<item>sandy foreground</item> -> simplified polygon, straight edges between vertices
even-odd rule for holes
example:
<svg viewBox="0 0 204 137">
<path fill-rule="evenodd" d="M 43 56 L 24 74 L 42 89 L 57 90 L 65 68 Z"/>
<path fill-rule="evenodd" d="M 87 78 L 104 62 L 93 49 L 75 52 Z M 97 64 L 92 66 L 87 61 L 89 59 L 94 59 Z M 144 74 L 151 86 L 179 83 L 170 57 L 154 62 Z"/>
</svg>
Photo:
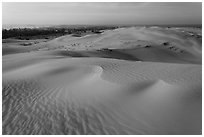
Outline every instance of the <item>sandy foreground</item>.
<svg viewBox="0 0 204 137">
<path fill-rule="evenodd" d="M 162 28 L 152 27 L 148 28 L 136 27 L 104 31 L 102 34 L 94 34 L 81 37 L 75 37 L 67 35 L 45 42 L 41 41 L 27 46 L 22 46 L 23 41 L 8 41 L 3 43 L 2 54 L 3 52 L 2 63 L 3 71 L 2 75 L 3 79 L 2 101 L 2 130 L 3 134 L 123 134 L 202 134 L 202 67 L 202 43 L 201 39 L 195 36 L 201 35 L 201 30 L 197 29 L 181 28 Z"/>
</svg>

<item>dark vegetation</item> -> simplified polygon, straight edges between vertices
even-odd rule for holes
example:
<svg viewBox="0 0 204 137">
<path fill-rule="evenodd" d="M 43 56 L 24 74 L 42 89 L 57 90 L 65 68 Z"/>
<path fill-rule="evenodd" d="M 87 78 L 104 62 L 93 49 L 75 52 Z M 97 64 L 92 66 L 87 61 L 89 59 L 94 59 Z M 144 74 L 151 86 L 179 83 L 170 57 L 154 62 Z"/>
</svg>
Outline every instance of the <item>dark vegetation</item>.
<svg viewBox="0 0 204 137">
<path fill-rule="evenodd" d="M 165 46 L 169 45 L 169 42 L 164 42 L 163 45 Z"/>
<path fill-rule="evenodd" d="M 15 28 L 7 30 L 8 29 L 3 29 L 2 32 L 2 37 L 3 39 L 12 38 L 25 40 L 34 39 L 49 39 L 54 37 L 58 37 L 63 35 L 72 34 L 75 36 L 81 36 L 82 33 L 87 33 L 87 32 L 91 33 L 95 33 L 98 34 L 102 33 L 102 30 L 113 29 L 117 28 L 118 27 L 110 26 L 89 26 L 69 27 L 71 28 L 67 27 L 62 26 L 64 27 L 55 27 L 37 28 Z"/>
<path fill-rule="evenodd" d="M 152 46 L 150 45 L 146 45 L 145 48 L 150 48 Z"/>
</svg>

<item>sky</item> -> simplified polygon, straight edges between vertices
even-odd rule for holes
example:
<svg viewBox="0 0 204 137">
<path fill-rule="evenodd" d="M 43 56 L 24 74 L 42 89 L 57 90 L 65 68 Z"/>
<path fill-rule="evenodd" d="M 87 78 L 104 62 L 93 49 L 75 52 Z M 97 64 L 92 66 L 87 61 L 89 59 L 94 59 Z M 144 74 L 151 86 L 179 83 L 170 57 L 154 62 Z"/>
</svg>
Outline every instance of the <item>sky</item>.
<svg viewBox="0 0 204 137">
<path fill-rule="evenodd" d="M 23 25 L 27 24 L 38 25 L 94 25 L 150 25 L 154 24 L 158 25 L 165 24 L 202 24 L 202 2 L 192 3 L 160 3 L 156 2 L 150 3 L 145 2 L 145 3 L 136 2 L 130 3 L 109 3 L 111 2 L 103 3 L 99 2 L 93 3 L 88 2 L 74 3 L 68 2 L 64 3 L 60 2 L 32 2 L 25 3 L 19 2 L 16 3 L 12 2 L 3 2 L 2 7 L 2 25 L 13 24 Z"/>
</svg>

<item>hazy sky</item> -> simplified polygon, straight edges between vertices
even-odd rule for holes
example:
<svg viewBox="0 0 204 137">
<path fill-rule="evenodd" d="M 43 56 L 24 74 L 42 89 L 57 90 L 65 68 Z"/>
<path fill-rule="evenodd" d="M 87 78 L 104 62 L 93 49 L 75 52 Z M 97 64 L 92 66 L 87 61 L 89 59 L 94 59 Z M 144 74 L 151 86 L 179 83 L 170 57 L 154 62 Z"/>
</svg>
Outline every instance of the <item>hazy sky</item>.
<svg viewBox="0 0 204 137">
<path fill-rule="evenodd" d="M 30 24 L 37 25 L 50 24 L 54 25 L 65 24 L 73 24 L 71 25 L 80 24 L 141 24 L 202 24 L 202 3 L 137 3 L 139 2 L 131 3 L 70 3 L 42 3 L 40 2 L 36 3 L 32 3 L 2 3 L 3 24 Z"/>
</svg>

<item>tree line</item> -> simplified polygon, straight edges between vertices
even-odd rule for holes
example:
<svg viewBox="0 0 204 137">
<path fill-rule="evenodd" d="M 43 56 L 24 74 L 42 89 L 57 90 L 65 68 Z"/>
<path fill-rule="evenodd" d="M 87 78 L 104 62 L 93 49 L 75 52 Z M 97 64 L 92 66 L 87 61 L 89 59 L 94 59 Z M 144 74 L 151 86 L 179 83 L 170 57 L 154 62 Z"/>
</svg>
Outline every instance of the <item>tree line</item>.
<svg viewBox="0 0 204 137">
<path fill-rule="evenodd" d="M 90 27 L 66 28 L 57 28 L 53 27 L 43 28 L 21 28 L 5 29 L 2 30 L 2 39 L 12 38 L 21 39 L 29 39 L 30 37 L 37 36 L 41 36 L 58 35 L 72 34 L 79 33 L 84 33 L 88 31 L 90 31 L 94 33 L 100 33 L 101 30 L 111 29 L 115 29 L 117 27 L 109 26 L 90 26 Z"/>
</svg>

